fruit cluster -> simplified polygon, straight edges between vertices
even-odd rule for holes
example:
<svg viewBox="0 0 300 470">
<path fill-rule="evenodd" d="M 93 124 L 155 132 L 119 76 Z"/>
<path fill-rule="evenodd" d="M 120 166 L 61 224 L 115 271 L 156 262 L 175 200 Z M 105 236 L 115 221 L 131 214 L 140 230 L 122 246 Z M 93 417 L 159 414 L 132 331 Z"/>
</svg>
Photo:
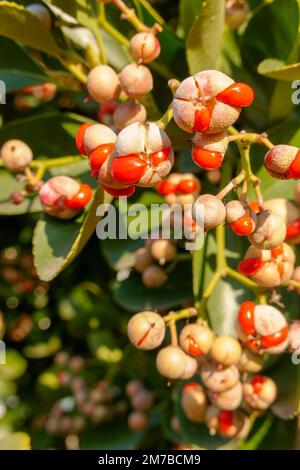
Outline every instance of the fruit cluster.
<svg viewBox="0 0 300 470">
<path fill-rule="evenodd" d="M 187 380 L 181 391 L 181 405 L 187 419 L 196 423 L 206 423 L 211 434 L 219 434 L 228 438 L 245 436 L 249 429 L 249 414 L 254 412 L 259 414 L 266 410 L 276 401 L 277 389 L 275 382 L 265 375 L 257 375 L 263 370 L 265 354 L 279 355 L 288 349 L 292 351 L 299 347 L 299 339 L 300 333 L 299 322 L 288 324 L 283 314 L 277 309 L 271 306 L 262 304 L 258 305 L 251 301 L 245 301 L 240 307 L 237 319 L 236 330 L 239 340 L 232 336 L 224 335 L 216 336 L 203 320 L 187 324 L 182 328 L 178 340 L 175 322 L 176 312 L 172 312 L 164 317 L 153 311 L 146 311 L 135 314 L 128 322 L 128 337 L 135 347 L 142 350 L 150 350 L 160 347 L 165 339 L 168 326 L 171 333 L 171 344 L 161 348 L 156 357 L 157 372 L 169 380 Z M 186 317 L 197 315 L 195 309 L 189 308 L 185 310 Z M 178 318 L 184 318 L 183 311 L 178 311 Z"/>
<path fill-rule="evenodd" d="M 144 429 L 149 425 L 149 420 L 148 413 L 152 408 L 154 403 L 154 399 L 153 395 L 150 391 L 146 389 L 141 381 L 137 380 L 132 380 L 127 383 L 126 390 L 127 396 L 129 397 L 131 406 L 132 406 L 133 410 L 128 416 L 128 425 L 131 430 L 136 432 Z"/>
</svg>

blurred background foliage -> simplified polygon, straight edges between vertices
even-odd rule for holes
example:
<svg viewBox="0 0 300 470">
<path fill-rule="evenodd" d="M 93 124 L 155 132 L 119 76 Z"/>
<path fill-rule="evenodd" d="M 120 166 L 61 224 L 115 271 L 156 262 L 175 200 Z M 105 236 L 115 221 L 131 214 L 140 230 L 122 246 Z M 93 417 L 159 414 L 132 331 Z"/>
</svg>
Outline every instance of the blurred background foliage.
<svg viewBox="0 0 300 470">
<path fill-rule="evenodd" d="M 1 169 L 0 176 L 1 193 L 0 198 L 1 230 L 0 235 L 0 337 L 7 346 L 7 363 L 0 366 L 0 448 L 29 448 L 29 438 L 33 449 L 55 448 L 114 449 L 141 448 L 169 448 L 179 443 L 214 449 L 226 442 L 209 436 L 205 430 L 186 421 L 177 399 L 181 388 L 169 387 L 155 370 L 154 355 L 137 352 L 127 343 L 126 326 L 130 314 L 148 307 L 166 312 L 192 300 L 192 279 L 191 258 L 174 263 L 167 285 L 151 291 L 144 286 L 138 274 L 133 272 L 124 281 L 122 275 L 133 252 L 141 245 L 140 241 L 116 240 L 99 241 L 93 233 L 97 220 L 86 222 L 86 215 L 72 222 L 61 222 L 41 216 L 39 203 L 35 197 L 15 207 L 9 201 L 9 194 L 21 186 L 13 176 Z M 291 103 L 291 84 L 299 70 L 299 2 L 295 0 L 250 0 L 250 19 L 237 31 L 223 29 L 223 0 L 159 0 L 150 2 L 134 0 L 128 2 L 146 24 L 164 20 L 164 31 L 159 36 L 163 51 L 152 67 L 155 85 L 153 93 L 145 99 L 150 119 L 156 119 L 164 112 L 172 98 L 166 80 L 174 77 L 180 80 L 205 68 L 219 68 L 237 80 L 248 82 L 255 89 L 256 99 L 253 106 L 243 112 L 237 127 L 258 131 L 267 131 L 274 143 L 289 143 L 300 147 L 299 108 Z M 9 138 L 22 138 L 31 146 L 36 160 L 77 154 L 74 139 L 79 125 L 86 120 L 96 119 L 97 108 L 94 102 L 85 102 L 86 91 L 67 66 L 74 56 L 88 66 L 87 44 L 97 49 L 90 32 L 99 27 L 95 21 L 95 1 L 51 0 L 43 2 L 51 9 L 55 26 L 52 32 L 42 31 L 35 23 L 24 28 L 15 20 L 13 2 L 0 1 L 0 79 L 6 82 L 8 103 L 0 106 L 0 145 Z M 257 420 L 245 448 L 299 448 L 297 419 L 283 420 L 270 414 Z M 211 322 L 218 334 L 232 331 L 239 301 L 253 295 L 230 281 L 222 281 L 211 297 L 208 307 Z M 143 432 L 130 432 L 126 422 L 131 406 L 125 392 L 127 381 L 138 377 L 153 394 L 155 403 L 151 411 L 149 425 Z M 215 188 L 191 162 L 189 138 L 171 123 L 167 130 L 177 152 L 176 169 L 182 172 L 193 170 L 201 178 L 205 192 L 217 192 Z M 272 369 L 279 383 L 287 386 L 283 393 L 283 404 L 292 403 L 292 415 L 299 409 L 299 368 L 280 360 Z M 263 170 L 261 149 L 253 148 L 255 168 L 261 180 L 264 198 L 281 197 L 293 198 L 294 183 L 274 180 Z M 110 33 L 108 27 L 101 27 L 109 63 L 118 70 L 131 60 L 124 40 L 122 45 Z M 66 167 L 54 168 L 45 175 L 67 174 L 97 187 L 89 175 L 87 162 L 83 161 Z M 44 102 L 22 92 L 23 87 L 50 82 L 57 84 L 57 92 L 53 100 Z M 134 32 L 131 24 L 120 20 L 118 11 L 112 5 L 106 5 L 106 19 L 128 40 Z M 227 234 L 229 264 L 236 266 L 245 250 L 243 244 Z M 162 201 L 154 190 L 139 190 L 130 202 L 152 203 Z M 296 297 L 288 292 L 285 296 L 289 319 L 299 317 L 299 303 Z M 212 259 L 215 249 L 213 237 L 209 237 L 206 278 L 214 268 Z M 238 165 L 236 155 L 232 151 L 230 167 L 233 175 Z M 175 414 L 180 420 L 180 433 L 170 425 Z M 77 18 L 78 23 L 72 24 L 66 14 Z M 14 4 L 28 5 L 30 1 L 19 1 Z M 34 238 L 34 261 L 32 255 L 32 238 Z"/>
</svg>

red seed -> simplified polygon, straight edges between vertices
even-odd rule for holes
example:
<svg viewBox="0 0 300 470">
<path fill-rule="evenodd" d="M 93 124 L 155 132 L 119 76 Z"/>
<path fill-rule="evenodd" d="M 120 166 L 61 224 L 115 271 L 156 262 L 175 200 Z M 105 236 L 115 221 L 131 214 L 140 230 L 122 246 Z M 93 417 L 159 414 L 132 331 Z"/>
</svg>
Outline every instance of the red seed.
<svg viewBox="0 0 300 470">
<path fill-rule="evenodd" d="M 219 428 L 221 432 L 225 433 L 229 430 L 233 423 L 233 415 L 232 411 L 222 410 L 221 410 L 218 417 L 218 422 Z"/>
<path fill-rule="evenodd" d="M 230 225 L 231 228 L 233 232 L 241 236 L 247 236 L 251 234 L 254 228 L 254 223 L 252 219 L 249 215 L 244 215 Z"/>
<path fill-rule="evenodd" d="M 151 163 L 153 166 L 157 166 L 165 160 L 168 156 L 170 152 L 170 148 L 164 148 L 160 150 L 152 153 L 149 155 Z"/>
<path fill-rule="evenodd" d="M 300 233 L 300 218 L 295 221 L 287 225 L 286 238 L 287 240 L 294 237 L 299 235 Z"/>
<path fill-rule="evenodd" d="M 299 179 L 300 177 L 300 150 L 296 155 L 295 159 L 294 160 L 290 166 L 287 173 L 287 178 L 292 179 Z"/>
<path fill-rule="evenodd" d="M 166 196 L 170 194 L 175 193 L 177 185 L 166 180 L 167 181 L 161 181 L 161 182 L 157 184 L 156 189 L 160 195 Z"/>
<path fill-rule="evenodd" d="M 134 194 L 135 190 L 135 186 L 129 186 L 125 188 L 118 189 L 107 187 L 106 185 L 102 185 L 102 188 L 109 194 L 114 197 L 129 197 Z"/>
<path fill-rule="evenodd" d="M 92 198 L 93 192 L 90 186 L 86 184 L 81 184 L 80 187 L 79 192 L 74 196 L 70 199 L 65 202 L 65 206 L 75 209 L 80 209 L 86 206 Z"/>
<path fill-rule="evenodd" d="M 81 154 L 86 155 L 88 155 L 87 154 L 84 148 L 84 137 L 86 129 L 93 125 L 90 123 L 86 123 L 82 125 L 79 127 L 76 137 L 76 144 L 77 148 Z"/>
<path fill-rule="evenodd" d="M 273 334 L 261 337 L 261 341 L 262 347 L 267 349 L 278 345 L 280 344 L 287 339 L 288 335 L 288 327 L 285 327 Z"/>
<path fill-rule="evenodd" d="M 103 144 L 98 147 L 92 151 L 89 157 L 90 166 L 91 170 L 91 175 L 97 179 L 99 174 L 99 172 L 103 164 L 106 160 L 109 155 L 113 152 L 114 148 L 114 144 Z"/>
<path fill-rule="evenodd" d="M 211 113 L 207 106 L 202 105 L 197 107 L 196 107 L 194 119 L 194 130 L 197 132 L 204 132 L 208 130 L 210 124 L 211 118 Z"/>
<path fill-rule="evenodd" d="M 202 168 L 207 170 L 211 170 L 218 169 L 220 166 L 222 162 L 223 157 L 221 153 L 217 151 L 213 151 L 205 149 L 200 147 L 194 146 L 192 157 L 193 157 L 194 162 Z"/>
<path fill-rule="evenodd" d="M 194 357 L 199 357 L 203 355 L 204 354 L 203 352 L 195 342 L 193 339 L 190 339 L 189 348 L 189 354 Z"/>
<path fill-rule="evenodd" d="M 256 273 L 261 269 L 265 262 L 258 258 L 250 258 L 240 262 L 238 265 L 238 271 L 243 274 L 248 275 L 252 275 Z"/>
<path fill-rule="evenodd" d="M 250 201 L 248 204 L 248 206 L 252 209 L 255 214 L 258 214 L 261 210 L 261 209 L 258 202 L 256 201 Z"/>
<path fill-rule="evenodd" d="M 182 179 L 178 184 L 176 188 L 176 193 L 183 194 L 190 194 L 195 192 L 199 190 L 199 186 L 197 182 L 193 180 L 186 179 Z"/>
<path fill-rule="evenodd" d="M 191 389 L 198 388 L 200 386 L 199 383 L 193 382 L 190 382 L 186 383 L 182 389 L 183 392 L 185 392 Z"/>
<path fill-rule="evenodd" d="M 139 182 L 144 173 L 147 166 L 147 163 L 139 157 L 135 155 L 128 155 L 123 157 L 119 157 L 113 160 L 111 167 L 111 173 L 114 179 L 119 183 L 131 185 Z"/>
<path fill-rule="evenodd" d="M 253 387 L 254 392 L 255 394 L 259 394 L 261 390 L 263 384 L 265 380 L 264 376 L 260 375 L 257 375 L 252 378 L 251 383 Z"/>
<path fill-rule="evenodd" d="M 246 301 L 241 304 L 238 315 L 238 320 L 240 325 L 242 329 L 248 336 L 252 336 L 255 334 L 254 317 L 255 304 L 250 301 Z"/>
<path fill-rule="evenodd" d="M 254 99 L 254 93 L 252 88 L 248 85 L 244 83 L 234 83 L 220 93 L 216 96 L 217 100 L 229 105 L 239 107 L 243 107 L 251 105 Z"/>
</svg>

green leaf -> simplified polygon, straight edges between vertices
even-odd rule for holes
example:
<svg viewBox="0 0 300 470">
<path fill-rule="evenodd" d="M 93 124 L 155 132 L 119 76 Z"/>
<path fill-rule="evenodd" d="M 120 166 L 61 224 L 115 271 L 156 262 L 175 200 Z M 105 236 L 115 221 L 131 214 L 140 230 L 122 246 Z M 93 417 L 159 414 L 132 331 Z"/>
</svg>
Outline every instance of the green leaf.
<svg viewBox="0 0 300 470">
<path fill-rule="evenodd" d="M 57 45 L 51 34 L 43 25 L 39 19 L 24 8 L 24 7 L 13 2 L 4 1 L 0 1 L 0 34 L 8 38 L 12 39 L 25 45 L 49 54 L 55 57 L 61 57 L 61 50 Z"/>
<path fill-rule="evenodd" d="M 5 83 L 7 93 L 19 90 L 24 87 L 43 83 L 49 79 L 42 69 L 34 62 L 24 48 L 13 41 L 4 37 L 0 37 L 0 47 L 1 51 L 0 60 L 0 77 Z"/>
<path fill-rule="evenodd" d="M 249 68 L 256 72 L 258 64 L 265 59 L 272 57 L 282 61 L 286 61 L 290 55 L 298 35 L 299 17 L 299 9 L 297 0 L 275 0 L 267 3 L 256 11 L 250 20 L 244 33 L 241 39 L 241 51 L 244 64 Z M 266 27 L 266 25 L 272 25 L 272 27 Z"/>
<path fill-rule="evenodd" d="M 225 5 L 224 0 L 206 0 L 203 4 L 198 14 L 188 35 L 186 44 L 187 50 L 186 48 L 187 59 L 190 73 L 194 74 L 202 70 L 216 68 L 220 57 L 224 22 L 224 17 Z"/>
<path fill-rule="evenodd" d="M 262 75 L 276 80 L 289 81 L 298 80 L 300 72 L 300 63 L 296 63 L 288 65 L 283 61 L 276 59 L 266 59 L 260 63 L 258 67 L 258 72 Z"/>
<path fill-rule="evenodd" d="M 193 295 L 191 288 L 192 283 L 191 276 L 191 263 L 188 261 L 180 261 L 174 270 L 170 273 L 168 281 L 162 286 L 158 288 L 150 289 L 144 286 L 140 275 L 134 272 L 125 280 L 121 282 L 115 282 L 113 289 L 113 294 L 115 302 L 125 309 L 135 312 L 143 310 L 168 309 L 176 307 L 187 301 L 191 300 Z"/>
<path fill-rule="evenodd" d="M 74 221 L 60 221 L 54 218 L 49 217 L 39 220 L 35 228 L 33 238 L 33 248 L 34 262 L 39 278 L 45 281 L 50 281 L 66 268 L 81 251 L 95 230 L 97 224 L 100 219 L 96 214 L 97 206 L 103 202 L 103 192 L 100 187 L 95 194 L 91 205 L 88 212 Z"/>
<path fill-rule="evenodd" d="M 195 0 L 192 2 L 189 0 L 180 0 L 179 9 L 179 23 L 181 28 L 183 29 L 184 37 L 187 37 L 190 30 L 200 10 L 204 0 Z"/>
<path fill-rule="evenodd" d="M 78 128 L 82 123 L 87 122 L 87 118 L 71 113 L 50 112 L 31 116 L 11 122 L 0 129 L 0 146 L 7 140 L 14 138 L 25 141 L 31 148 L 35 158 L 44 157 L 51 158 L 79 154 L 76 148 L 75 139 Z"/>
</svg>

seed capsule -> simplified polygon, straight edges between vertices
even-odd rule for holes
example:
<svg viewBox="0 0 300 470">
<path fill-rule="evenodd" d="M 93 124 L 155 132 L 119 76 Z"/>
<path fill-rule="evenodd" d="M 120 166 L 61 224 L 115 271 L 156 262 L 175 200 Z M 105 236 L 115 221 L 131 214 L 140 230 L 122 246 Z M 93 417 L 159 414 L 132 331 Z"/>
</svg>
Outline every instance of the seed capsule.
<svg viewBox="0 0 300 470">
<path fill-rule="evenodd" d="M 181 174 L 175 173 L 171 173 L 166 180 L 162 181 L 158 184 L 156 188 L 159 193 L 164 196 L 166 201 L 169 205 L 178 204 L 182 205 L 189 204 L 193 204 L 198 196 L 201 188 L 201 184 L 197 177 L 196 177 L 191 173 L 185 173 Z"/>
<path fill-rule="evenodd" d="M 299 148 L 294 146 L 286 145 L 277 145 L 267 152 L 264 160 L 264 164 L 266 168 L 272 176 L 281 179 L 296 179 L 300 178 L 300 155 Z"/>
<path fill-rule="evenodd" d="M 117 100 L 119 96 L 121 88 L 120 85 L 120 80 L 117 74 L 111 66 L 105 65 L 98 65 L 89 72 L 87 86 L 88 91 L 92 98 L 96 101 L 100 103 L 108 103 L 113 102 Z"/>
<path fill-rule="evenodd" d="M 133 99 L 141 97 L 145 95 L 151 91 L 153 87 L 153 79 L 152 74 L 148 67 L 141 65 L 133 64 L 129 64 L 122 70 L 119 76 L 121 87 L 128 97 Z"/>
<path fill-rule="evenodd" d="M 254 231 L 248 238 L 251 244 L 257 248 L 262 249 L 271 249 L 276 247 L 280 245 L 284 240 L 286 236 L 286 227 L 282 218 L 270 211 L 262 211 L 257 215 L 256 226 Z"/>
<path fill-rule="evenodd" d="M 162 268 L 153 264 L 145 269 L 142 275 L 142 279 L 145 286 L 149 288 L 157 288 L 161 286 L 167 282 L 168 277 L 166 271 Z"/>
<path fill-rule="evenodd" d="M 176 245 L 169 240 L 154 240 L 152 244 L 150 249 L 152 257 L 159 262 L 160 265 L 164 265 L 165 263 L 169 262 L 175 258 L 177 254 L 177 250 Z"/>
<path fill-rule="evenodd" d="M 123 103 L 118 104 L 113 114 L 113 121 L 116 127 L 120 130 L 135 122 L 145 122 L 147 118 L 147 112 L 145 107 L 140 103 L 133 100 L 128 101 Z"/>
<path fill-rule="evenodd" d="M 204 421 L 205 413 L 207 405 L 207 399 L 202 387 L 198 383 L 194 382 L 190 382 L 185 384 L 182 390 L 181 401 L 181 406 L 187 419 L 195 423 L 200 423 Z"/>
<path fill-rule="evenodd" d="M 236 363 L 239 359 L 241 355 L 241 347 L 239 343 L 234 337 L 222 335 L 215 338 L 213 341 L 210 352 L 211 357 L 215 362 L 224 366 L 228 366 Z"/>
<path fill-rule="evenodd" d="M 264 360 L 263 359 L 263 355 L 259 355 L 254 353 L 248 349 L 247 348 L 243 348 L 242 353 L 237 363 L 237 365 L 238 369 L 242 372 L 256 373 L 260 371 L 262 369 Z"/>
<path fill-rule="evenodd" d="M 153 265 L 153 259 L 150 252 L 147 248 L 139 248 L 135 253 L 135 262 L 134 267 L 136 271 L 141 273 L 148 267 L 152 265 Z"/>
<path fill-rule="evenodd" d="M 149 423 L 149 419 L 147 415 L 145 413 L 138 411 L 134 411 L 129 414 L 128 419 L 128 425 L 131 430 L 135 432 L 138 432 L 143 430 L 147 427 Z"/>
<path fill-rule="evenodd" d="M 208 427 L 211 435 L 219 434 L 220 435 L 227 438 L 232 438 L 240 436 L 242 433 L 246 433 L 246 430 L 248 422 L 248 418 L 243 412 L 239 410 L 233 411 L 225 410 L 221 410 L 215 406 L 212 405 L 207 408 L 205 416 L 205 420 Z"/>
<path fill-rule="evenodd" d="M 226 213 L 225 207 L 222 201 L 218 197 L 208 194 L 204 194 L 199 197 L 195 202 L 193 208 L 193 217 L 195 221 L 197 219 L 196 212 L 198 208 L 203 210 L 203 216 L 204 228 L 205 230 L 212 229 L 223 223 Z"/>
<path fill-rule="evenodd" d="M 194 146 L 193 147 L 192 156 L 194 163 L 204 169 L 209 170 L 215 170 L 219 168 L 223 160 L 226 151 L 228 146 L 228 136 L 227 132 L 220 132 L 222 133 L 209 134 L 197 133 L 194 135 L 193 142 Z"/>
<path fill-rule="evenodd" d="M 259 285 L 270 288 L 275 287 L 290 279 L 293 273 L 295 261 L 295 255 L 290 246 L 284 243 L 278 247 L 271 250 L 260 250 L 252 246 L 247 251 L 245 255 L 245 260 L 239 263 L 238 268 L 239 272 L 250 276 Z"/>
<path fill-rule="evenodd" d="M 131 404 L 133 408 L 139 411 L 144 411 L 144 412 L 148 411 L 152 408 L 154 400 L 153 397 L 152 393 L 147 390 L 143 389 L 137 391 L 131 398 Z"/>
<path fill-rule="evenodd" d="M 143 63 L 145 64 L 153 61 L 159 56 L 161 48 L 160 49 L 160 44 L 157 38 L 153 33 L 147 32 L 142 32 L 134 35 L 130 42 L 130 52 L 133 58 L 139 63 Z"/>
<path fill-rule="evenodd" d="M 186 357 L 185 353 L 178 347 L 174 346 L 167 346 L 159 351 L 156 360 L 156 366 L 160 374 L 164 377 L 171 379 L 177 379 L 181 377 L 184 372 Z"/>
<path fill-rule="evenodd" d="M 109 127 L 102 124 L 98 124 L 84 123 L 78 130 L 76 138 L 76 144 L 79 151 L 81 153 L 84 155 L 90 155 L 92 152 L 100 147 L 104 149 L 106 145 L 111 149 L 110 145 L 115 143 L 117 136 Z"/>
<path fill-rule="evenodd" d="M 215 392 L 222 392 L 231 388 L 237 384 L 239 380 L 239 372 L 236 366 L 233 365 L 220 369 L 217 364 L 216 364 L 211 361 L 204 363 L 200 373 L 203 384 L 208 390 Z"/>
<path fill-rule="evenodd" d="M 241 305 L 238 316 L 237 329 L 241 341 L 245 342 L 246 346 L 255 353 L 262 353 L 266 352 L 270 354 L 279 354 L 286 350 L 288 343 L 288 328 L 286 319 L 280 311 L 273 307 L 268 305 L 256 305 L 252 302 L 247 301 Z"/>
<path fill-rule="evenodd" d="M 150 311 L 146 311 L 137 314 L 132 317 L 129 321 L 127 329 L 128 336 L 131 342 L 138 348 L 144 350 L 149 350 L 154 349 L 161 345 L 164 339 L 165 335 L 165 323 L 162 317 L 156 313 Z"/>
<path fill-rule="evenodd" d="M 249 5 L 247 0 L 226 0 L 225 17 L 225 22 L 229 29 L 235 30 L 239 28 L 245 21 L 249 12 Z"/>
<path fill-rule="evenodd" d="M 235 84 L 233 80 L 221 72 L 214 70 L 206 70 L 189 77 L 182 82 L 176 91 L 173 103 L 173 112 L 175 121 L 177 125 L 187 132 L 191 133 L 196 132 L 206 132 L 211 134 L 225 131 L 229 127 L 237 120 L 242 106 L 248 106 L 253 101 L 253 92 L 251 88 L 244 84 Z"/>
<path fill-rule="evenodd" d="M 253 211 L 249 208 L 247 202 L 240 200 L 242 201 L 231 201 L 226 204 L 226 218 L 233 232 L 241 236 L 249 236 L 255 230 L 256 224 L 256 217 Z"/>
<path fill-rule="evenodd" d="M 221 392 L 210 392 L 209 397 L 213 405 L 214 405 L 224 410 L 228 410 L 232 411 L 238 409 L 242 401 L 243 397 L 243 388 L 241 383 L 237 382 L 233 387 L 225 391 Z"/>
<path fill-rule="evenodd" d="M 186 356 L 186 360 L 183 373 L 181 374 L 180 379 L 184 380 L 191 379 L 196 373 L 198 369 L 198 363 L 196 359 L 187 355 Z"/>
<path fill-rule="evenodd" d="M 11 139 L 4 143 L 0 150 L 0 157 L 2 160 L 4 167 L 8 170 L 15 173 L 24 171 L 26 167 L 30 164 L 33 158 L 32 152 L 29 146 L 24 142 L 20 140 L 15 139 Z"/>
<path fill-rule="evenodd" d="M 289 339 L 289 351 L 293 352 L 296 351 L 300 351 L 300 321 L 296 320 L 290 324 L 289 329 L 288 337 Z"/>
<path fill-rule="evenodd" d="M 277 395 L 277 387 L 274 381 L 270 378 L 265 376 L 260 375 L 256 375 L 246 381 L 243 385 L 243 390 L 244 398 L 247 404 L 252 408 L 260 410 L 264 410 L 270 407 L 275 400 Z"/>
<path fill-rule="evenodd" d="M 207 327 L 198 323 L 186 325 L 181 331 L 179 340 L 182 348 L 185 352 L 191 356 L 196 357 L 201 357 L 209 352 L 213 341 L 214 335 L 212 331 Z"/>
</svg>

